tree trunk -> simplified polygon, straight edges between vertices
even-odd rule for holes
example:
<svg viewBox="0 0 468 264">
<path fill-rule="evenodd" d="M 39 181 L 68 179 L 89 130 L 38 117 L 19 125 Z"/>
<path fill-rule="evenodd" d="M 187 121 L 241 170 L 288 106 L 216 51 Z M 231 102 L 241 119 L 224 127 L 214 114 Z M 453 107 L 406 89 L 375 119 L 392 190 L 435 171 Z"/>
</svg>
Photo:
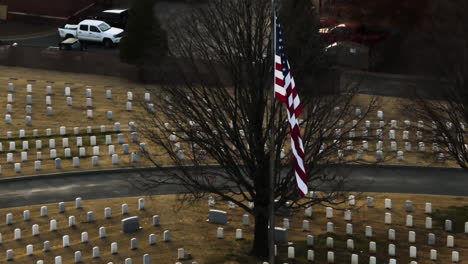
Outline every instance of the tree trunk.
<svg viewBox="0 0 468 264">
<path fill-rule="evenodd" d="M 269 220 L 268 209 L 268 205 L 259 205 L 255 204 L 255 221 L 254 240 L 252 249 L 251 254 L 257 257 L 264 258 L 268 258 L 268 224 Z"/>
</svg>

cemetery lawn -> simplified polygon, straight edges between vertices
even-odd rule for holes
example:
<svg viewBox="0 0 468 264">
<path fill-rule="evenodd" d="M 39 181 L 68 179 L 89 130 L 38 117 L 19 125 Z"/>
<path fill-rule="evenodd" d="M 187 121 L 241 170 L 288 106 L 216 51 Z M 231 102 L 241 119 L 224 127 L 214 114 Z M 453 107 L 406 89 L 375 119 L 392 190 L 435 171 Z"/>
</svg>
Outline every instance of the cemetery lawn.
<svg viewBox="0 0 468 264">
<path fill-rule="evenodd" d="M 141 98 L 148 87 L 158 88 L 154 86 L 147 86 L 121 78 L 97 75 L 60 72 L 26 68 L 0 66 L 0 105 L 7 106 L 7 84 L 11 82 L 17 87 L 13 93 L 13 100 L 12 124 L 0 126 L 0 141 L 3 145 L 3 151 L 0 155 L 6 155 L 8 151 L 8 142 L 13 141 L 6 138 L 7 131 L 12 131 L 16 141 L 15 162 L 20 162 L 21 145 L 23 140 L 29 140 L 28 161 L 22 162 L 22 173 L 15 173 L 13 164 L 6 163 L 6 158 L 0 159 L 2 170 L 0 177 L 10 177 L 95 169 L 127 167 L 131 166 L 128 156 L 122 154 L 122 147 L 115 143 L 117 136 L 112 130 L 114 122 L 120 122 L 126 138 L 125 143 L 129 143 L 132 151 L 137 151 L 139 146 L 131 143 L 127 124 L 131 121 L 136 121 L 137 128 L 143 109 L 140 104 L 134 101 L 133 112 L 126 111 L 127 91 L 133 92 L 135 98 Z M 384 164 L 391 165 L 402 165 L 448 167 L 458 167 L 453 160 L 437 161 L 431 150 L 429 135 L 425 135 L 426 149 L 425 153 L 416 151 L 418 140 L 412 140 L 413 152 L 404 152 L 404 160 L 400 161 L 396 160 L 396 152 L 390 151 L 390 141 L 388 137 L 388 129 L 384 129 Z M 410 103 L 405 99 L 393 97 L 377 97 L 379 106 L 363 119 L 372 121 L 371 135 L 375 135 L 375 129 L 378 123 L 376 115 L 376 110 L 384 110 L 384 120 L 388 123 L 393 119 L 398 121 L 398 126 L 396 130 L 398 149 L 402 151 L 404 144 L 402 137 L 404 119 L 410 119 L 414 127 L 417 121 L 403 115 L 399 106 Z M 80 168 L 73 168 L 71 158 L 65 159 L 61 141 L 63 137 L 58 135 L 59 126 L 66 126 L 73 156 L 77 156 L 78 150 L 75 144 L 75 137 L 72 132 L 72 127 L 80 127 L 85 144 L 87 157 L 80 158 Z M 98 167 L 92 167 L 90 155 L 92 150 L 86 143 L 89 137 L 84 130 L 88 126 L 93 126 L 93 134 L 97 136 L 101 151 Z M 105 125 L 107 129 L 106 134 L 111 134 L 116 153 L 120 156 L 120 165 L 112 165 L 111 159 L 107 152 L 107 147 L 104 143 L 104 135 L 98 131 L 101 125 Z M 62 169 L 55 169 L 54 160 L 49 158 L 48 138 L 45 133 L 46 128 L 51 128 L 57 145 L 57 157 L 62 158 Z M 29 82 L 33 85 L 32 126 L 25 126 L 26 86 Z M 92 89 L 94 118 L 90 119 L 85 118 L 87 108 L 85 97 L 87 87 Z M 48 84 L 52 86 L 52 106 L 54 110 L 53 116 L 46 116 L 45 88 Z M 375 141 L 369 140 L 369 151 L 364 154 L 364 160 L 371 162 L 376 162 Z M 367 95 L 356 95 L 354 106 L 359 107 L 364 110 L 372 98 Z M 34 166 L 37 151 L 41 151 L 43 155 L 42 167 L 41 171 L 35 171 Z M 64 91 L 65 86 L 70 86 L 73 99 L 73 106 L 67 106 Z M 356 152 L 361 146 L 361 140 L 354 140 L 354 151 L 346 151 L 347 158 L 356 158 Z M 43 149 L 35 150 L 35 139 L 42 139 Z M 26 139 L 18 139 L 19 129 L 26 129 Z M 106 99 L 105 93 L 107 89 L 112 89 L 113 100 Z M 114 120 L 107 120 L 106 115 L 107 111 L 113 111 Z M 32 138 L 32 129 L 39 129 L 39 138 Z M 139 139 L 147 144 L 150 152 L 156 148 L 150 144 L 149 140 Z M 161 99 L 161 94 L 152 94 L 152 99 Z M 415 131 L 412 129 L 410 138 L 415 138 Z M 138 166 L 148 166 L 152 164 L 141 164 Z M 167 159 L 166 165 L 173 164 Z"/>
<path fill-rule="evenodd" d="M 14 224 L 9 226 L 2 220 L 0 227 L 3 241 L 0 245 L 0 262 L 4 262 L 6 249 L 13 249 L 15 254 L 14 263 L 29 264 L 41 259 L 48 263 L 54 263 L 54 256 L 62 256 L 63 263 L 73 263 L 74 251 L 81 251 L 83 255 L 83 263 L 123 263 L 126 257 L 132 258 L 134 263 L 141 263 L 143 254 L 150 254 L 152 263 L 177 263 L 177 248 L 184 248 L 186 256 L 192 253 L 193 259 L 180 261 L 185 264 L 194 261 L 206 264 L 228 263 L 233 264 L 257 263 L 248 253 L 253 237 L 253 217 L 249 226 L 242 226 L 242 216 L 244 212 L 238 208 L 228 209 L 227 203 L 218 200 L 214 207 L 210 208 L 205 200 L 192 204 L 181 204 L 175 195 L 144 197 L 146 201 L 145 211 L 137 211 L 137 197 L 83 201 L 83 209 L 75 209 L 74 202 L 66 202 L 66 213 L 58 214 L 58 204 L 48 204 L 48 217 L 39 217 L 40 205 L 15 208 L 0 209 L 0 215 L 14 213 Z M 315 263 L 326 263 L 326 252 L 325 239 L 329 236 L 334 238 L 335 263 L 350 263 L 351 253 L 359 255 L 360 263 L 367 263 L 369 256 L 368 244 L 371 240 L 377 243 L 377 253 L 371 254 L 377 257 L 377 263 L 387 263 L 389 259 L 387 249 L 389 242 L 387 238 L 387 230 L 391 228 L 396 230 L 396 250 L 398 263 L 410 263 L 409 255 L 408 230 L 416 231 L 416 243 L 412 244 L 418 248 L 417 263 L 451 263 L 450 258 L 453 249 L 460 253 L 461 263 L 468 262 L 468 234 L 461 232 L 449 233 L 455 237 L 455 248 L 446 248 L 446 234 L 443 230 L 444 217 L 452 217 L 455 227 L 468 221 L 468 198 L 460 197 L 404 194 L 386 194 L 366 193 L 357 195 L 357 206 L 349 207 L 352 211 L 353 237 L 345 234 L 346 223 L 343 219 L 343 211 L 334 210 L 334 219 L 326 219 L 324 207 L 314 205 L 312 218 L 306 218 L 302 209 L 290 217 L 289 239 L 296 250 L 296 259 L 287 259 L 287 245 L 279 245 L 278 263 L 307 263 L 306 256 L 308 249 L 305 240 L 308 234 L 315 236 Z M 121 234 L 121 219 L 128 216 L 121 216 L 121 203 L 129 203 L 129 216 L 139 216 L 142 230 L 131 234 Z M 209 208 L 228 211 L 228 224 L 223 226 L 225 239 L 216 239 L 217 225 L 206 223 Z M 433 230 L 425 230 L 424 202 L 432 202 Z M 436 235 L 436 246 L 427 246 L 427 235 L 430 231 Z M 434 262 L 428 259 L 430 249 L 438 249 L 438 261 Z M 58 221 L 58 231 L 49 232 L 49 222 L 52 218 Z M 96 221 L 92 223 L 85 223 L 87 211 L 94 211 Z M 69 235 L 71 244 L 70 248 L 62 248 L 62 235 Z M 40 236 L 34 237 L 31 233 L 31 227 L 34 223 L 40 225 Z M 414 204 L 414 211 L 410 213 L 405 212 L 405 200 L 411 200 Z M 415 227 L 405 227 L 406 214 L 412 214 Z M 335 234 L 326 234 L 326 222 L 333 222 L 335 226 Z M 113 241 L 118 243 L 119 253 L 115 255 L 110 255 L 110 245 Z M 372 196 L 375 200 L 375 208 L 366 208 L 366 196 Z M 302 220 L 310 220 L 311 232 L 302 232 Z M 22 240 L 14 241 L 13 234 L 15 228 L 22 229 Z M 100 248 L 101 258 L 92 259 L 92 249 L 95 245 Z M 374 235 L 371 239 L 364 236 L 365 226 L 372 226 Z M 165 230 L 170 230 L 172 242 L 162 242 L 162 236 Z M 85 244 L 80 243 L 80 234 L 85 231 L 89 233 L 89 242 Z M 392 225 L 384 225 L 385 211 L 392 213 Z M 76 216 L 77 227 L 68 228 L 68 216 Z M 243 229 L 244 240 L 235 241 L 235 229 Z M 106 227 L 107 237 L 103 239 L 98 238 L 98 230 L 100 226 Z M 51 252 L 42 253 L 43 241 L 51 241 Z M 27 209 L 31 211 L 31 221 L 24 222 L 21 213 Z M 393 207 L 390 211 L 383 208 L 385 198 L 391 198 Z M 153 246 L 148 244 L 148 234 L 156 233 L 157 241 Z M 112 208 L 112 219 L 104 219 L 104 207 Z M 138 249 L 130 250 L 130 238 L 138 238 Z M 346 239 L 354 239 L 355 250 L 346 249 Z M 152 215 L 159 215 L 161 226 L 152 226 Z M 33 256 L 26 256 L 26 247 L 29 243 L 34 246 Z M 282 226 L 282 217 L 277 217 L 275 226 Z M 344 205 L 338 209 L 345 209 Z"/>
</svg>

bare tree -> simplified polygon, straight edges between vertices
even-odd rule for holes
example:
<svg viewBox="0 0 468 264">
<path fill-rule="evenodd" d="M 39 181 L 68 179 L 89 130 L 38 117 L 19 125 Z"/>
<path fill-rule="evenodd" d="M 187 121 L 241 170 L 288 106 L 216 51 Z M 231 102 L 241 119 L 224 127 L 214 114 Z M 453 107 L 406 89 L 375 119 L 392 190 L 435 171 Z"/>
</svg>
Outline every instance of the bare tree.
<svg viewBox="0 0 468 264">
<path fill-rule="evenodd" d="M 294 174 L 293 160 L 289 145 L 289 126 L 285 109 L 272 97 L 273 66 L 271 44 L 271 6 L 269 0 L 213 0 L 193 10 L 176 25 L 169 30 L 172 56 L 180 59 L 176 70 L 178 79 L 170 78 L 157 89 L 149 91 L 154 95 L 159 95 L 147 109 L 149 114 L 140 116 L 139 129 L 144 138 L 156 146 L 156 150 L 144 154 L 157 168 L 167 164 L 175 165 L 177 172 L 166 170 L 161 175 L 145 174 L 139 180 L 140 185 L 152 189 L 162 185 L 175 185 L 195 199 L 211 194 L 232 202 L 255 217 L 255 233 L 251 253 L 258 257 L 266 257 L 268 253 L 268 239 L 269 173 L 270 148 L 274 148 L 275 158 L 274 185 L 275 209 L 283 208 L 287 201 L 291 210 L 324 202 L 339 203 L 347 186 L 344 176 L 327 172 L 327 168 L 350 160 L 344 140 L 371 108 L 365 106 L 357 117 L 353 103 L 356 87 L 350 87 L 337 93 L 330 87 L 319 86 L 315 78 L 305 78 L 324 66 L 320 41 L 317 37 L 315 15 L 308 0 L 284 1 L 292 6 L 282 8 L 281 18 L 285 18 L 284 24 L 293 23 L 292 18 L 305 20 L 308 15 L 310 27 L 301 26 L 307 32 L 297 31 L 285 27 L 286 43 L 300 34 L 302 41 L 288 47 L 291 52 L 290 63 L 298 67 L 297 87 L 302 97 L 304 111 L 300 119 L 305 152 L 309 186 L 316 191 L 326 191 L 311 199 L 299 199 Z M 274 146 L 269 145 L 269 132 L 274 129 Z M 170 76 L 166 69 L 162 67 L 155 74 Z"/>
<path fill-rule="evenodd" d="M 463 1 L 433 1 L 432 6 L 428 11 L 425 23 L 426 28 L 431 28 L 422 35 L 423 43 L 422 60 L 426 57 L 432 62 L 429 70 L 438 80 L 437 84 L 429 88 L 417 90 L 413 95 L 414 103 L 404 109 L 408 113 L 412 113 L 415 118 L 424 122 L 426 126 L 427 135 L 431 135 L 432 142 L 438 144 L 440 153 L 456 161 L 461 168 L 468 168 L 468 147 L 466 137 L 465 127 L 468 123 L 468 84 L 467 80 L 468 72 L 468 19 L 463 12 L 463 7 L 468 7 L 467 3 Z"/>
</svg>

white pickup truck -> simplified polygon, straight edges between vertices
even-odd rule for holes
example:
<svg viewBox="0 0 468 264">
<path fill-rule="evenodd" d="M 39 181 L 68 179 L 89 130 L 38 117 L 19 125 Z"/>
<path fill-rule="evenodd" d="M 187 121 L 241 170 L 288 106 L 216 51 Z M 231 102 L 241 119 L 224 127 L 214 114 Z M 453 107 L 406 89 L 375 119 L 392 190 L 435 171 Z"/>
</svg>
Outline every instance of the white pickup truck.
<svg viewBox="0 0 468 264">
<path fill-rule="evenodd" d="M 123 29 L 112 27 L 106 23 L 102 21 L 98 20 L 89 20 L 84 20 L 76 25 L 70 24 L 66 24 L 64 28 L 59 28 L 58 31 L 61 38 L 76 38 L 80 40 L 85 41 L 102 42 L 106 47 L 110 47 L 120 42 L 124 31 Z"/>
</svg>

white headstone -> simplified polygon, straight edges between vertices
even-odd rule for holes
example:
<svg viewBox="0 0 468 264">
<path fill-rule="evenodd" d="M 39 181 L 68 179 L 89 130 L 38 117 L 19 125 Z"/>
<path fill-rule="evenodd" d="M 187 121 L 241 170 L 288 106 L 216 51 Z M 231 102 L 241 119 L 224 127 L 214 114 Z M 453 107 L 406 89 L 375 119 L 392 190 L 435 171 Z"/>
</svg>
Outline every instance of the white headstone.
<svg viewBox="0 0 468 264">
<path fill-rule="evenodd" d="M 99 156 L 92 156 L 91 159 L 91 163 L 93 166 L 94 167 L 99 166 Z"/>
<path fill-rule="evenodd" d="M 416 239 L 416 233 L 413 231 L 409 231 L 408 240 L 408 242 L 413 243 L 415 243 Z"/>
<path fill-rule="evenodd" d="M 87 118 L 89 119 L 93 119 L 93 110 L 89 109 L 87 111 Z"/>
<path fill-rule="evenodd" d="M 22 238 L 21 235 L 21 229 L 17 228 L 15 228 L 14 231 L 14 239 L 16 240 L 20 240 Z"/>
<path fill-rule="evenodd" d="M 76 226 L 76 221 L 75 216 L 69 216 L 68 221 L 68 225 L 69 227 L 73 227 Z"/>
<path fill-rule="evenodd" d="M 155 234 L 151 234 L 148 236 L 149 244 L 152 245 L 156 244 L 156 236 Z"/>
<path fill-rule="evenodd" d="M 52 232 L 57 230 L 57 221 L 55 219 L 51 219 L 49 225 L 50 226 L 49 230 L 52 231 Z"/>
<path fill-rule="evenodd" d="M 334 224 L 331 222 L 327 222 L 327 226 L 326 227 L 327 233 L 332 233 L 333 235 L 334 231 Z"/>
<path fill-rule="evenodd" d="M 459 252 L 457 251 L 452 251 L 451 257 L 451 261 L 454 263 L 458 263 L 460 261 L 459 256 Z"/>
<path fill-rule="evenodd" d="M 348 235 L 352 235 L 353 233 L 353 225 L 351 223 L 347 223 L 346 226 L 346 234 Z"/>
<path fill-rule="evenodd" d="M 414 246 L 410 246 L 409 252 L 410 258 L 414 258 L 413 259 L 417 258 L 417 248 Z"/>
<path fill-rule="evenodd" d="M 326 240 L 326 247 L 330 249 L 332 249 L 334 246 L 334 242 L 332 237 L 327 237 Z"/>
<path fill-rule="evenodd" d="M 75 208 L 77 209 L 81 209 L 82 207 L 82 199 L 81 197 L 77 197 L 75 200 Z"/>
<path fill-rule="evenodd" d="M 453 248 L 455 243 L 454 242 L 454 236 L 450 235 L 448 235 L 447 238 L 447 242 L 446 244 L 448 248 Z"/>
<path fill-rule="evenodd" d="M 331 207 L 326 207 L 326 218 L 330 219 L 333 218 L 333 208 Z"/>
<path fill-rule="evenodd" d="M 82 261 L 82 255 L 81 251 L 75 251 L 74 256 L 75 263 L 81 263 Z"/>
<path fill-rule="evenodd" d="M 132 111 L 132 102 L 127 102 L 126 105 L 126 110 L 128 111 Z"/>
<path fill-rule="evenodd" d="M 32 84 L 27 84 L 26 88 L 26 92 L 28 93 L 32 93 Z"/>
<path fill-rule="evenodd" d="M 396 255 L 396 248 L 394 244 L 389 244 L 388 247 L 388 255 L 392 257 L 395 257 Z"/>
<path fill-rule="evenodd" d="M 163 233 L 163 241 L 165 242 L 169 242 L 171 239 L 170 235 L 170 231 L 169 230 L 165 230 Z"/>
<path fill-rule="evenodd" d="M 354 241 L 351 239 L 347 239 L 347 249 L 352 250 L 354 250 Z"/>
<path fill-rule="evenodd" d="M 100 251 L 98 246 L 95 246 L 94 248 L 93 246 L 92 253 L 93 258 L 100 258 Z"/>
<path fill-rule="evenodd" d="M 138 210 L 140 210 L 140 211 L 145 209 L 145 202 L 144 198 L 139 198 L 138 201 Z"/>
<path fill-rule="evenodd" d="M 43 205 L 45 206 L 41 206 L 41 216 L 43 217 L 47 216 L 47 206 Z"/>
<path fill-rule="evenodd" d="M 6 114 L 5 116 L 5 120 L 6 124 L 11 124 L 11 121 L 12 119 L 10 114 Z"/>
<path fill-rule="evenodd" d="M 34 224 L 33 226 L 32 224 L 32 235 L 35 236 L 39 236 L 40 234 L 39 230 L 39 226 L 38 224 Z"/>
<path fill-rule="evenodd" d="M 310 231 L 310 227 L 309 222 L 308 220 L 303 220 L 303 226 L 302 224 L 303 228 L 303 231 L 307 231 L 306 232 Z"/>
<path fill-rule="evenodd" d="M 66 248 L 70 246 L 70 239 L 69 235 L 64 235 L 62 238 L 62 244 L 63 248 Z"/>
<path fill-rule="evenodd" d="M 334 252 L 332 251 L 328 251 L 327 254 L 327 262 L 330 263 L 334 263 L 334 258 L 335 260 L 334 256 Z"/>
<path fill-rule="evenodd" d="M 452 221 L 450 220 L 445 220 L 444 230 L 447 232 L 451 232 L 452 230 Z"/>
<path fill-rule="evenodd" d="M 112 242 L 111 245 L 111 254 L 118 254 L 118 244 L 116 242 Z"/>
<path fill-rule="evenodd" d="M 81 235 L 81 242 L 83 243 L 87 243 L 89 238 L 88 233 L 86 232 L 82 232 Z"/>
<path fill-rule="evenodd" d="M 124 215 L 128 214 L 128 204 L 122 204 L 121 207 L 121 211 L 122 215 Z"/>
<path fill-rule="evenodd" d="M 21 163 L 15 163 L 14 166 L 15 172 L 17 173 L 21 173 Z"/>
<path fill-rule="evenodd" d="M 407 215 L 406 218 L 406 226 L 409 227 L 413 227 L 413 216 L 411 215 Z"/>
<path fill-rule="evenodd" d="M 73 168 L 79 168 L 80 166 L 80 162 L 79 157 L 74 157 L 73 156 L 72 161 Z M 80 153 L 81 155 L 81 151 L 80 149 Z"/>
<path fill-rule="evenodd" d="M 26 247 L 26 255 L 28 256 L 32 256 L 33 254 L 33 249 L 34 251 L 33 246 L 32 244 L 28 244 Z"/>
<path fill-rule="evenodd" d="M 431 214 L 432 212 L 432 204 L 430 203 L 425 203 L 425 213 L 427 214 Z"/>
<path fill-rule="evenodd" d="M 384 223 L 388 225 L 390 225 L 392 222 L 392 217 L 391 213 L 386 212 L 385 215 Z"/>
<path fill-rule="evenodd" d="M 138 248 L 138 242 L 136 238 L 132 238 L 130 241 L 130 249 L 133 250 Z"/>
<path fill-rule="evenodd" d="M 30 219 L 30 211 L 28 210 L 24 210 L 23 213 L 23 220 L 25 221 L 29 221 Z M 0 243 L 1 245 L 1 241 Z"/>
<path fill-rule="evenodd" d="M 12 261 L 14 257 L 14 251 L 12 249 L 8 249 L 6 252 L 6 260 L 8 261 Z"/>
<path fill-rule="evenodd" d="M 437 250 L 433 249 L 431 249 L 430 252 L 430 259 L 434 261 L 437 260 Z"/>
<path fill-rule="evenodd" d="M 432 218 L 430 217 L 426 217 L 425 220 L 425 228 L 428 229 L 432 229 Z"/>
<path fill-rule="evenodd" d="M 100 238 L 102 239 L 107 237 L 106 230 L 106 228 L 104 227 L 100 227 L 99 230 L 99 238 Z"/>
<path fill-rule="evenodd" d="M 386 198 L 385 201 L 385 209 L 391 209 L 392 207 L 391 199 Z"/>
<path fill-rule="evenodd" d="M 373 235 L 372 227 L 370 226 L 366 226 L 365 229 L 365 236 L 368 237 L 372 237 Z"/>
<path fill-rule="evenodd" d="M 12 225 L 13 223 L 13 214 L 11 213 L 7 213 L 6 216 L 6 224 L 8 225 Z"/>
</svg>

